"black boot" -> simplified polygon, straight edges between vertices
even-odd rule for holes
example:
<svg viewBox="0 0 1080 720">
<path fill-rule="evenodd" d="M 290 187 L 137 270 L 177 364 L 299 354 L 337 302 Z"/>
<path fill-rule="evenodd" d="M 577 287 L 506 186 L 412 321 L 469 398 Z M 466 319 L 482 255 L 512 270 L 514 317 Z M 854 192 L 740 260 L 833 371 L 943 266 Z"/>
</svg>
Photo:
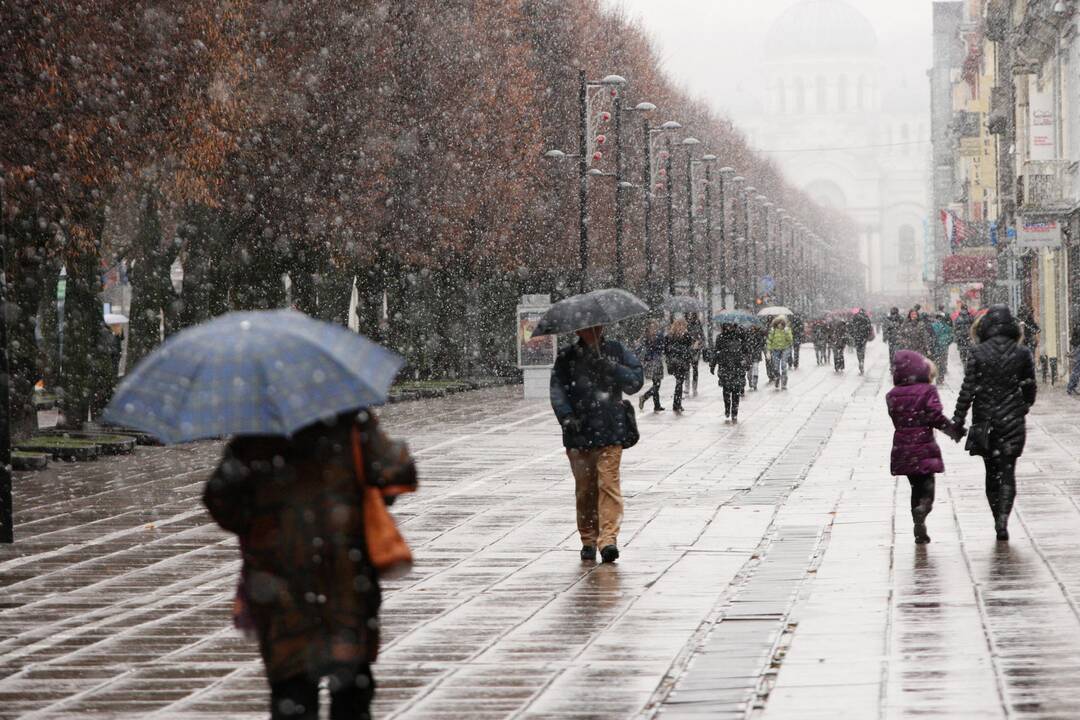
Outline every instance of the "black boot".
<svg viewBox="0 0 1080 720">
<path fill-rule="evenodd" d="M 1009 541 L 1009 535 L 1007 527 L 1008 523 L 1008 516 L 997 514 L 995 517 L 995 527 L 996 537 L 998 541 Z"/>
<path fill-rule="evenodd" d="M 930 542 L 930 538 L 927 532 L 925 521 L 930 509 L 923 504 L 921 504 L 912 510 L 912 515 L 914 524 L 913 528 L 915 541 L 916 544 L 925 544 Z"/>
</svg>

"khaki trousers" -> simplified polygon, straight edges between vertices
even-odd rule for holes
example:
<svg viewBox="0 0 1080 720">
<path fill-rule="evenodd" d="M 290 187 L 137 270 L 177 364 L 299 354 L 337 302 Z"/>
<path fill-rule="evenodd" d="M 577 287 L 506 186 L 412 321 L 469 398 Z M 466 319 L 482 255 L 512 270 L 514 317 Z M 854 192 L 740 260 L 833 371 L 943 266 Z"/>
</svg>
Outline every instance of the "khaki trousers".
<svg viewBox="0 0 1080 720">
<path fill-rule="evenodd" d="M 568 449 L 567 453 L 576 483 L 577 522 L 582 545 L 602 547 L 616 544 L 623 514 L 623 501 L 620 485 L 620 464 L 623 447 L 616 445 L 592 449 Z"/>
</svg>

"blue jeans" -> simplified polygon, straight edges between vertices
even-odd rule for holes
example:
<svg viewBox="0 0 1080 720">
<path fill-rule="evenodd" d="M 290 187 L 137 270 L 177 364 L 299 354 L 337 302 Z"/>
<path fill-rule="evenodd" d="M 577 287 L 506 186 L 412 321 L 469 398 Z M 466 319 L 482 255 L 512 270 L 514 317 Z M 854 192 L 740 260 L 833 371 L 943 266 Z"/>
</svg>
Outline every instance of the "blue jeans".
<svg viewBox="0 0 1080 720">
<path fill-rule="evenodd" d="M 771 360 L 774 370 L 774 376 L 777 387 L 782 383 L 783 387 L 786 387 L 787 381 L 787 356 L 788 350 L 785 349 L 781 350 L 771 350 Z"/>
</svg>

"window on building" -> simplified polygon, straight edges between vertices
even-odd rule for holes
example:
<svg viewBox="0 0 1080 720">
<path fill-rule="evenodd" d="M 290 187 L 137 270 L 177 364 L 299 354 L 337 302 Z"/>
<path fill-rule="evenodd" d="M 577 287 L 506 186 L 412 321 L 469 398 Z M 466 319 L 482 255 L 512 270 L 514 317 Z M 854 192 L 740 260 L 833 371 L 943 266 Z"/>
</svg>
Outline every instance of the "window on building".
<svg viewBox="0 0 1080 720">
<path fill-rule="evenodd" d="M 795 89 L 794 108 L 796 112 L 801 113 L 805 111 L 805 87 L 803 79 L 800 77 L 795 79 Z"/>
<path fill-rule="evenodd" d="M 909 225 L 904 225 L 899 228 L 898 237 L 898 262 L 902 265 L 913 265 L 916 260 L 915 232 L 913 227 Z"/>
<path fill-rule="evenodd" d="M 779 79 L 777 82 L 777 109 L 780 114 L 786 113 L 786 85 L 783 79 Z"/>
<path fill-rule="evenodd" d="M 819 75 L 816 79 L 816 104 L 818 112 L 826 112 L 827 108 L 827 86 L 825 77 Z"/>
<path fill-rule="evenodd" d="M 841 75 L 838 81 L 838 110 L 841 112 L 846 112 L 847 108 L 848 80 L 847 76 Z"/>
<path fill-rule="evenodd" d="M 858 110 L 866 109 L 866 77 L 860 76 L 857 81 L 856 90 L 856 106 Z"/>
</svg>

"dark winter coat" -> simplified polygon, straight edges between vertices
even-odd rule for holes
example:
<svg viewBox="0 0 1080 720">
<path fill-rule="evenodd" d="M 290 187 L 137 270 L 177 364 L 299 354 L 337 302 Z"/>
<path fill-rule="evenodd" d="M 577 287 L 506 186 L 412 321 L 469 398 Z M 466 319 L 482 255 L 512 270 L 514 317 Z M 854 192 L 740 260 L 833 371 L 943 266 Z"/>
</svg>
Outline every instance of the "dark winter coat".
<svg viewBox="0 0 1080 720">
<path fill-rule="evenodd" d="M 805 341 L 805 323 L 801 314 L 796 313 L 791 316 L 791 328 L 795 345 L 799 345 Z"/>
<path fill-rule="evenodd" d="M 764 327 L 756 325 L 745 330 L 746 348 L 746 355 L 745 364 L 749 366 L 760 361 L 765 350 L 767 341 L 767 333 Z"/>
<path fill-rule="evenodd" d="M 830 331 L 829 340 L 830 346 L 834 349 L 842 352 L 847 343 L 848 337 L 848 326 L 846 322 L 837 319 L 830 324 Z"/>
<path fill-rule="evenodd" d="M 746 361 L 749 351 L 746 333 L 738 328 L 722 328 L 715 338 L 710 370 L 715 370 L 720 385 L 728 387 L 742 387 L 745 381 Z"/>
<path fill-rule="evenodd" d="M 864 313 L 861 312 L 854 315 L 849 324 L 849 333 L 853 343 L 858 346 L 865 345 L 871 338 L 873 334 L 873 328 L 870 318 Z"/>
<path fill-rule="evenodd" d="M 662 379 L 664 373 L 663 356 L 666 342 L 664 333 L 660 331 L 651 340 L 646 336 L 640 341 L 637 352 L 638 357 L 643 366 L 645 378 L 651 380 Z"/>
<path fill-rule="evenodd" d="M 667 335 L 665 346 L 665 357 L 668 369 L 671 374 L 678 376 L 685 375 L 694 359 L 695 353 L 693 346 L 695 341 L 689 332 L 679 335 Z"/>
<path fill-rule="evenodd" d="M 369 561 L 364 536 L 362 493 L 354 468 L 351 444 L 352 419 L 343 417 L 333 427 L 320 424 L 297 433 L 292 440 L 272 437 L 242 437 L 228 443 L 221 463 L 205 486 L 204 503 L 219 526 L 238 535 L 243 558 L 242 582 L 268 677 L 272 682 L 301 675 L 318 678 L 338 664 L 373 662 L 379 645 L 377 616 L 381 600 L 378 578 Z M 416 485 L 415 467 L 403 444 L 390 442 L 373 418 L 364 416 L 360 424 L 366 481 L 375 485 Z"/>
<path fill-rule="evenodd" d="M 970 335 L 973 322 L 973 318 L 970 312 L 966 311 L 961 311 L 953 322 L 955 340 L 958 348 L 967 348 L 971 346 L 972 342 Z"/>
<path fill-rule="evenodd" d="M 898 312 L 894 313 L 890 312 L 883 322 L 883 334 L 885 342 L 891 346 L 895 345 L 898 341 L 899 329 L 903 322 L 903 319 Z"/>
<path fill-rule="evenodd" d="M 899 325 L 895 345 L 897 349 L 910 350 L 926 357 L 933 356 L 936 343 L 933 333 L 928 324 L 920 318 L 914 319 L 907 318 Z"/>
<path fill-rule="evenodd" d="M 886 395 L 887 408 L 895 428 L 891 456 L 891 474 L 896 475 L 921 475 L 944 472 L 944 466 L 941 451 L 932 433 L 935 428 L 955 437 L 960 429 L 944 415 L 941 401 L 936 388 L 931 382 L 929 360 L 918 354 L 904 349 L 895 353 L 893 369 L 894 387 Z"/>
<path fill-rule="evenodd" d="M 622 402 L 624 393 L 632 394 L 641 389 L 644 381 L 643 369 L 637 357 L 617 341 L 603 340 L 599 354 L 580 340 L 560 351 L 551 375 L 550 390 L 551 405 L 562 428 L 564 447 L 577 449 L 597 448 L 623 444 L 627 434 L 626 414 Z"/>
<path fill-rule="evenodd" d="M 696 361 L 701 358 L 704 349 L 707 342 L 702 324 L 695 314 L 687 319 L 687 334 L 691 337 L 692 343 L 692 360 Z"/>
<path fill-rule="evenodd" d="M 1026 440 L 1026 415 L 1036 399 L 1035 367 L 1031 351 L 1020 344 L 1021 336 L 1020 328 L 1006 305 L 996 305 L 974 324 L 974 333 L 979 342 L 971 349 L 965 369 L 965 377 L 959 393 L 953 420 L 959 424 L 963 424 L 969 409 L 972 409 L 972 436 L 976 435 L 976 427 L 988 423 L 990 452 L 996 456 L 1017 457 L 1022 454 Z M 972 455 L 986 455 L 969 440 L 968 448 Z"/>
</svg>

